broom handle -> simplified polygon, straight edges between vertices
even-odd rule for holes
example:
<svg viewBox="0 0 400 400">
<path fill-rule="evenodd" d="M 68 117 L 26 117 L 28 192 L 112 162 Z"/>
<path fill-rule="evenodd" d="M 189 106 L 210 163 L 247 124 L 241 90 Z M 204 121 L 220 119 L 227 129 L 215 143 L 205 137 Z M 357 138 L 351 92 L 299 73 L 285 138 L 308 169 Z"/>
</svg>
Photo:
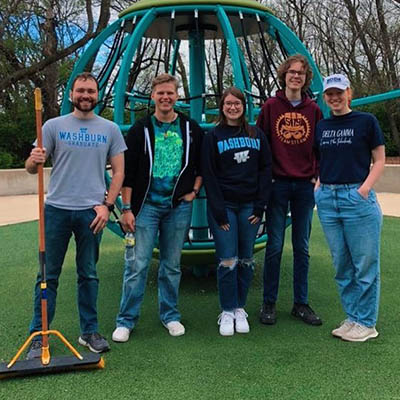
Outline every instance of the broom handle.
<svg viewBox="0 0 400 400">
<path fill-rule="evenodd" d="M 44 185 L 43 168 L 43 164 L 38 164 L 38 184 L 39 206 L 39 251 L 45 253 L 44 221 Z M 37 144 L 39 148 L 43 148 L 42 131 L 42 105 L 41 92 L 40 88 L 35 88 L 35 104 L 36 122 Z M 42 275 L 43 280 L 47 280 Z"/>
<path fill-rule="evenodd" d="M 43 164 L 38 164 L 38 186 L 39 208 L 39 260 L 42 280 L 41 283 L 41 300 L 42 322 L 42 331 L 48 331 L 47 301 L 47 289 L 46 278 L 45 255 L 45 242 L 44 207 L 44 183 Z M 37 136 L 37 145 L 40 149 L 43 147 L 42 132 L 42 100 L 40 88 L 36 88 L 34 93 L 35 97 L 36 130 Z M 48 336 L 43 334 L 42 339 L 44 348 L 48 347 Z"/>
</svg>

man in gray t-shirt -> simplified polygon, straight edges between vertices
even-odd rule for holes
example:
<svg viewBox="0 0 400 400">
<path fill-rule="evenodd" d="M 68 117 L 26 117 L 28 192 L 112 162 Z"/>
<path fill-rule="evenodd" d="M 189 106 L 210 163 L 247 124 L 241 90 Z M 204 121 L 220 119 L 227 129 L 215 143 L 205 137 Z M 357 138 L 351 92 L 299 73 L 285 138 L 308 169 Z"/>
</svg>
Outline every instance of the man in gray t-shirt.
<svg viewBox="0 0 400 400">
<path fill-rule="evenodd" d="M 96 115 L 93 111 L 98 101 L 98 84 L 94 76 L 89 73 L 82 73 L 75 78 L 70 94 L 74 109 L 70 114 L 49 120 L 43 125 L 43 149 L 35 146 L 25 164 L 28 173 L 37 174 L 38 165 L 45 163 L 47 156 L 51 157 L 53 166 L 45 206 L 45 218 L 48 322 L 52 321 L 55 311 L 58 282 L 70 238 L 73 233 L 76 243 L 76 263 L 78 278 L 78 303 L 81 333 L 79 343 L 88 347 L 92 351 L 98 353 L 109 350 L 109 345 L 106 339 L 98 333 L 97 305 L 98 281 L 96 268 L 102 231 L 106 225 L 124 179 L 124 153 L 126 146 L 118 126 L 114 123 Z M 42 278 L 39 271 L 35 288 L 34 315 L 30 327 L 30 333 L 42 331 L 41 316 L 40 285 Z M 41 357 L 42 342 L 39 335 L 32 343 L 27 355 L 28 359 Z M 106 189 L 104 173 L 107 162 L 111 163 L 112 179 L 106 198 Z"/>
</svg>

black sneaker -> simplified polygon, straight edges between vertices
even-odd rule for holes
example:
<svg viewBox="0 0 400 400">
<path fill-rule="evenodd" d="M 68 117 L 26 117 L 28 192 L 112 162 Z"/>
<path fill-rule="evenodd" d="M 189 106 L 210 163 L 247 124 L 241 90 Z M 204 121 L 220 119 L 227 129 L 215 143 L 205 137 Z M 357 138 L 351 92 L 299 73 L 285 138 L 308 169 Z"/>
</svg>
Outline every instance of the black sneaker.
<svg viewBox="0 0 400 400">
<path fill-rule="evenodd" d="M 110 347 L 106 339 L 98 333 L 96 331 L 95 333 L 87 334 L 83 334 L 79 337 L 78 342 L 82 345 L 87 346 L 90 350 L 91 351 L 95 353 L 101 353 L 110 350 Z"/>
<path fill-rule="evenodd" d="M 28 350 L 27 353 L 26 359 L 28 360 L 32 360 L 36 358 L 40 358 L 42 353 L 42 340 L 33 340 L 30 345 Z"/>
<path fill-rule="evenodd" d="M 322 321 L 318 315 L 316 315 L 316 314 L 308 304 L 294 304 L 293 309 L 292 307 L 291 315 L 300 319 L 304 322 L 308 324 L 317 326 L 318 325 L 322 325 Z"/>
<path fill-rule="evenodd" d="M 276 309 L 275 304 L 267 303 L 263 303 L 262 307 L 260 311 L 260 322 L 264 324 L 270 325 L 274 325 L 276 322 Z"/>
</svg>

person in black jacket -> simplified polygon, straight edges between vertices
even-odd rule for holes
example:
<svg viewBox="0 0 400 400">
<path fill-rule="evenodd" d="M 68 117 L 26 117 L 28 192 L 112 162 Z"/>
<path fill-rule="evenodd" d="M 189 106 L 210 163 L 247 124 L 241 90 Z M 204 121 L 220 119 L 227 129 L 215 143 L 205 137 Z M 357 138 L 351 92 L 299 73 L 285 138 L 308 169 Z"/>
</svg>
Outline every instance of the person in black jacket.
<svg viewBox="0 0 400 400">
<path fill-rule="evenodd" d="M 234 332 L 245 333 L 249 332 L 249 326 L 244 308 L 254 271 L 253 250 L 257 232 L 268 200 L 271 186 L 271 155 L 268 142 L 262 131 L 256 127 L 250 127 L 245 118 L 246 101 L 242 91 L 232 86 L 223 93 L 219 107 L 220 115 L 216 128 L 205 135 L 202 153 L 202 169 L 208 202 L 207 212 L 209 224 L 215 242 L 217 258 L 219 262 L 217 276 L 220 305 L 222 310 L 218 320 L 220 335 L 231 336 Z"/>
<path fill-rule="evenodd" d="M 160 260 L 158 277 L 160 318 L 162 323 L 173 337 L 185 334 L 185 328 L 180 322 L 180 314 L 177 308 L 179 287 L 181 274 L 180 267 L 181 251 L 190 226 L 192 210 L 192 203 L 200 189 L 202 182 L 200 171 L 200 154 L 203 132 L 197 123 L 174 110 L 174 106 L 178 98 L 178 80 L 169 74 L 161 74 L 153 80 L 151 97 L 155 105 L 154 114 L 136 122 L 127 135 L 127 150 L 125 156 L 125 178 L 122 190 L 123 209 L 121 224 L 126 232 L 135 232 L 135 257 L 130 260 L 126 259 L 121 302 L 112 339 L 117 342 L 126 342 L 138 320 L 145 289 L 149 264 L 158 237 Z"/>
</svg>

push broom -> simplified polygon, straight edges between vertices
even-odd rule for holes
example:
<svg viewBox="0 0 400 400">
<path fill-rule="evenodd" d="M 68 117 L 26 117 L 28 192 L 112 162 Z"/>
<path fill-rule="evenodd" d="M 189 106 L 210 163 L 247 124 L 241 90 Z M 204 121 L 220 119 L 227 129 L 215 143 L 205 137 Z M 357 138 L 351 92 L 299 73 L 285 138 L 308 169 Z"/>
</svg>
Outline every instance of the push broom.
<svg viewBox="0 0 400 400">
<path fill-rule="evenodd" d="M 42 330 L 31 334 L 10 362 L 0 364 L 0 379 L 4 378 L 38 374 L 51 373 L 84 369 L 104 368 L 105 364 L 103 358 L 98 354 L 92 353 L 81 355 L 58 330 L 48 330 L 47 301 L 46 266 L 45 253 L 44 203 L 44 190 L 43 165 L 38 165 L 38 185 L 39 207 L 39 260 L 41 275 L 41 282 L 40 286 L 41 298 Z M 40 335 L 42 338 L 42 344 L 41 357 L 30 360 L 17 361 L 18 359 L 34 338 Z M 36 130 L 37 134 L 37 146 L 42 149 L 42 109 L 41 90 L 36 87 L 35 94 Z M 58 337 L 71 352 L 74 356 L 67 356 L 51 358 L 49 346 L 49 335 L 54 335 Z"/>
</svg>

